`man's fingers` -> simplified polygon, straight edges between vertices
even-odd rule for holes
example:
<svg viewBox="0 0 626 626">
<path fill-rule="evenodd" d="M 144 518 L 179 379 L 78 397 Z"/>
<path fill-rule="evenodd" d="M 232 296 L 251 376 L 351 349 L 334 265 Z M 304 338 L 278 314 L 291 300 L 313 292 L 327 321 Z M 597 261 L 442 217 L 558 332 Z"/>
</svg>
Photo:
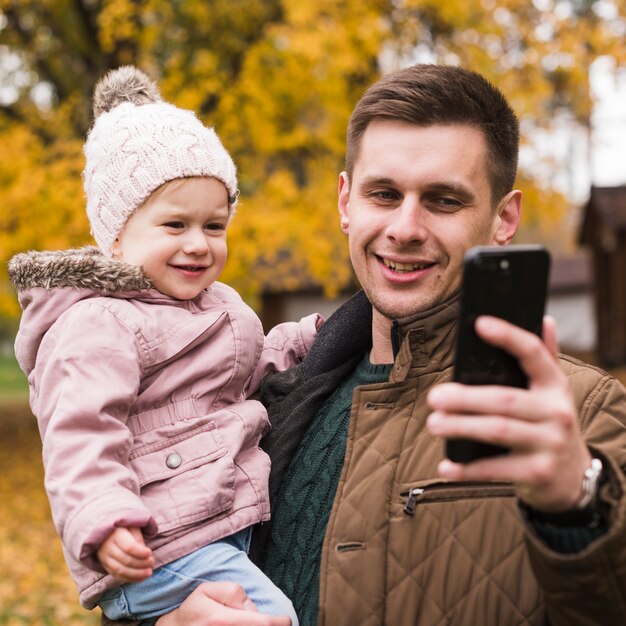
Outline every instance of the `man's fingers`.
<svg viewBox="0 0 626 626">
<path fill-rule="evenodd" d="M 206 582 L 198 586 L 171 616 L 166 616 L 158 621 L 159 626 L 166 626 L 192 623 L 200 625 L 206 622 L 207 626 L 218 623 L 223 626 L 290 626 L 291 621 L 288 616 L 275 616 L 259 613 L 247 596 L 241 586 L 235 583 L 223 582 Z"/>
<path fill-rule="evenodd" d="M 456 383 L 441 384 L 432 389 L 428 396 L 428 404 L 435 410 L 457 413 L 499 414 L 522 419 L 540 420 L 566 418 L 571 412 L 570 393 L 562 393 L 568 390 L 567 380 L 560 367 L 556 358 L 558 348 L 553 320 L 545 318 L 546 344 L 535 335 L 497 318 L 482 316 L 476 320 L 476 330 L 483 339 L 493 345 L 509 352 L 519 360 L 530 381 L 530 390 L 539 394 L 512 387 L 479 385 L 467 386 Z"/>
<path fill-rule="evenodd" d="M 520 365 L 531 381 L 531 383 L 542 386 L 561 380 L 563 376 L 551 351 L 540 338 L 532 333 L 500 319 L 489 316 L 481 316 L 476 319 L 475 328 L 477 333 L 481 338 L 489 343 L 506 351 L 518 359 Z M 554 345 L 557 340 L 551 338 L 550 342 Z"/>
<path fill-rule="evenodd" d="M 474 386 L 457 383 L 442 383 L 431 390 L 428 395 L 427 402 L 433 410 L 451 413 L 480 414 L 493 414 L 496 408 L 499 414 L 525 420 L 533 418 L 538 420 L 547 417 L 548 408 L 544 402 L 538 403 L 534 401 L 534 396 L 530 396 L 527 390 L 511 387 L 480 385 Z M 528 403 L 537 404 L 531 408 Z"/>
<path fill-rule="evenodd" d="M 554 359 L 558 359 L 559 349 L 556 328 L 556 322 L 554 318 L 550 316 L 544 316 L 543 325 L 543 340 L 550 353 Z"/>
<path fill-rule="evenodd" d="M 548 454 L 536 453 L 531 455 L 510 453 L 478 460 L 468 464 L 459 464 L 446 459 L 439 464 L 438 471 L 442 477 L 458 480 L 471 480 L 480 481 L 485 480 L 510 482 L 516 485 L 529 485 L 538 486 L 550 479 L 554 469 L 554 458 Z"/>
<path fill-rule="evenodd" d="M 197 592 L 202 594 L 209 598 L 215 599 L 219 599 L 220 603 L 231 608 L 256 612 L 257 608 L 247 595 L 244 589 L 238 583 L 224 582 L 214 582 L 210 583 L 204 583 L 199 586 Z"/>
<path fill-rule="evenodd" d="M 467 465 L 455 463 L 447 459 L 441 462 L 438 467 L 439 475 L 446 479 L 458 481 L 498 481 L 509 482 L 515 485 L 516 495 L 531 505 L 544 511 L 564 511 L 573 508 L 579 496 L 582 472 L 570 472 L 563 476 L 565 484 L 562 489 L 545 492 L 545 487 L 550 485 L 559 466 L 556 458 L 548 452 L 540 452 L 531 454 L 505 454 L 476 461 Z"/>
<path fill-rule="evenodd" d="M 429 392 L 427 402 L 434 412 L 429 418 L 428 426 L 431 434 L 445 438 L 464 438 L 511 448 L 509 453 L 464 464 L 456 464 L 447 459 L 439 465 L 439 475 L 450 480 L 494 480 L 512 482 L 518 496 L 535 508 L 545 511 L 560 511 L 572 508 L 580 494 L 580 483 L 584 470 L 590 462 L 590 455 L 578 430 L 576 410 L 567 378 L 557 361 L 558 346 L 554 321 L 547 317 L 543 320 L 545 342 L 533 334 L 495 317 L 481 316 L 476 321 L 475 330 L 483 340 L 506 351 L 518 359 L 529 380 L 529 389 L 520 389 L 512 387 L 446 383 L 436 386 Z"/>
<path fill-rule="evenodd" d="M 552 449 L 558 448 L 563 445 L 562 431 L 549 422 L 537 423 L 519 419 L 504 418 L 500 416 L 488 415 L 475 416 L 459 414 L 443 414 L 435 412 L 428 417 L 428 429 L 431 434 L 439 437 L 468 439 L 521 450 Z"/>
</svg>

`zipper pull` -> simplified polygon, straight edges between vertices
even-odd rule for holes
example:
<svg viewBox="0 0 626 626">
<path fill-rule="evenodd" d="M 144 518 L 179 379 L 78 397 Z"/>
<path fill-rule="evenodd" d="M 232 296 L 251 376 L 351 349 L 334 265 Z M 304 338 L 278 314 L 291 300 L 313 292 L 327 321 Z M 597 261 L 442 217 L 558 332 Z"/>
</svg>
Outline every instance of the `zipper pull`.
<svg viewBox="0 0 626 626">
<path fill-rule="evenodd" d="M 409 491 L 408 496 L 405 503 L 404 510 L 405 514 L 413 516 L 414 515 L 417 502 L 417 497 L 424 492 L 424 488 L 414 488 Z"/>
<path fill-rule="evenodd" d="M 399 325 L 397 320 L 393 320 L 391 330 L 391 339 L 393 355 L 393 359 L 395 360 L 398 354 L 400 348 L 399 329 Z"/>
</svg>

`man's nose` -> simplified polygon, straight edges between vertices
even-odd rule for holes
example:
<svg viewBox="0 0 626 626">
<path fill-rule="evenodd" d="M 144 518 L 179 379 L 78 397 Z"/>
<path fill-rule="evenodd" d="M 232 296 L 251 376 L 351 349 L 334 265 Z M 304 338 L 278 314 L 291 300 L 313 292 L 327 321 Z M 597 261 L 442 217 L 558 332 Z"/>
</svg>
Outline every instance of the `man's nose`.
<svg viewBox="0 0 626 626">
<path fill-rule="evenodd" d="M 386 235 L 395 242 L 402 244 L 414 242 L 422 242 L 426 240 L 429 232 L 428 227 L 428 212 L 421 204 L 418 198 L 405 197 L 402 202 L 394 210 L 389 213 L 386 231 Z"/>
</svg>

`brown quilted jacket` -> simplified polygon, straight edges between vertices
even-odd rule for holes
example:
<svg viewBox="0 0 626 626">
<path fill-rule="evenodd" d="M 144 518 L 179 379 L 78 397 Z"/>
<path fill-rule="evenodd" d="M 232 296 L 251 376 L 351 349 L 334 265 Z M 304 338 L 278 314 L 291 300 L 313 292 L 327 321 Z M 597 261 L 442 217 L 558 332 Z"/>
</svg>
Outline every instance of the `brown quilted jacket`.
<svg viewBox="0 0 626 626">
<path fill-rule="evenodd" d="M 424 423 L 429 412 L 423 399 L 432 385 L 451 379 L 457 301 L 452 300 L 435 311 L 406 321 L 397 327 L 398 352 L 389 382 L 357 388 L 354 393 L 345 462 L 324 541 L 321 566 L 319 626 L 591 626 L 626 625 L 626 437 L 626 389 L 608 374 L 564 356 L 561 361 L 573 387 L 582 429 L 590 446 L 604 458 L 609 478 L 600 495 L 608 510 L 608 532 L 576 555 L 563 555 L 550 551 L 523 516 L 509 484 L 449 484 L 437 477 L 436 466 L 443 457 L 443 443 L 427 434 Z M 300 439 L 322 402 L 371 346 L 371 307 L 361 291 L 326 322 L 302 365 L 269 378 L 262 391 L 273 427 L 263 444 L 272 459 L 271 492 L 273 505 L 282 475 Z M 271 522 L 254 531 L 254 556 L 262 564 Z"/>
<path fill-rule="evenodd" d="M 510 484 L 462 484 L 445 482 L 437 477 L 436 466 L 443 457 L 443 444 L 429 435 L 424 426 L 429 411 L 423 399 L 432 386 L 451 378 L 456 304 L 421 319 L 414 319 L 401 331 L 404 336 L 389 382 L 355 389 L 345 462 L 326 534 L 322 555 L 319 626 L 507 626 L 511 625 L 558 626 L 626 624 L 626 478 L 626 389 L 606 373 L 564 356 L 561 361 L 573 388 L 586 441 L 604 457 L 611 476 L 601 495 L 610 505 L 609 532 L 579 554 L 563 556 L 550 551 L 524 521 Z"/>
</svg>

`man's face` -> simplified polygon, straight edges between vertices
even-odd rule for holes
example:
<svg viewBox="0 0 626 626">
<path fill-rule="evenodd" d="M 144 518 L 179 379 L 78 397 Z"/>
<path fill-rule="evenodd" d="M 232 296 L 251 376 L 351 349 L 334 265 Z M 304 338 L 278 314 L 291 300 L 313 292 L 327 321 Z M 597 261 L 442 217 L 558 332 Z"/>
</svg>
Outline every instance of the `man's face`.
<svg viewBox="0 0 626 626">
<path fill-rule="evenodd" d="M 364 134 L 351 180 L 342 172 L 339 182 L 339 205 L 342 229 L 348 236 L 351 260 L 358 278 L 375 309 L 375 323 L 382 316 L 388 321 L 430 309 L 449 298 L 460 286 L 464 253 L 473 245 L 508 244 L 518 227 L 520 212 L 520 192 L 510 192 L 494 207 L 487 173 L 485 140 L 481 132 L 474 127 L 461 125 L 441 125 L 422 127 L 399 121 L 373 120 Z"/>
</svg>

